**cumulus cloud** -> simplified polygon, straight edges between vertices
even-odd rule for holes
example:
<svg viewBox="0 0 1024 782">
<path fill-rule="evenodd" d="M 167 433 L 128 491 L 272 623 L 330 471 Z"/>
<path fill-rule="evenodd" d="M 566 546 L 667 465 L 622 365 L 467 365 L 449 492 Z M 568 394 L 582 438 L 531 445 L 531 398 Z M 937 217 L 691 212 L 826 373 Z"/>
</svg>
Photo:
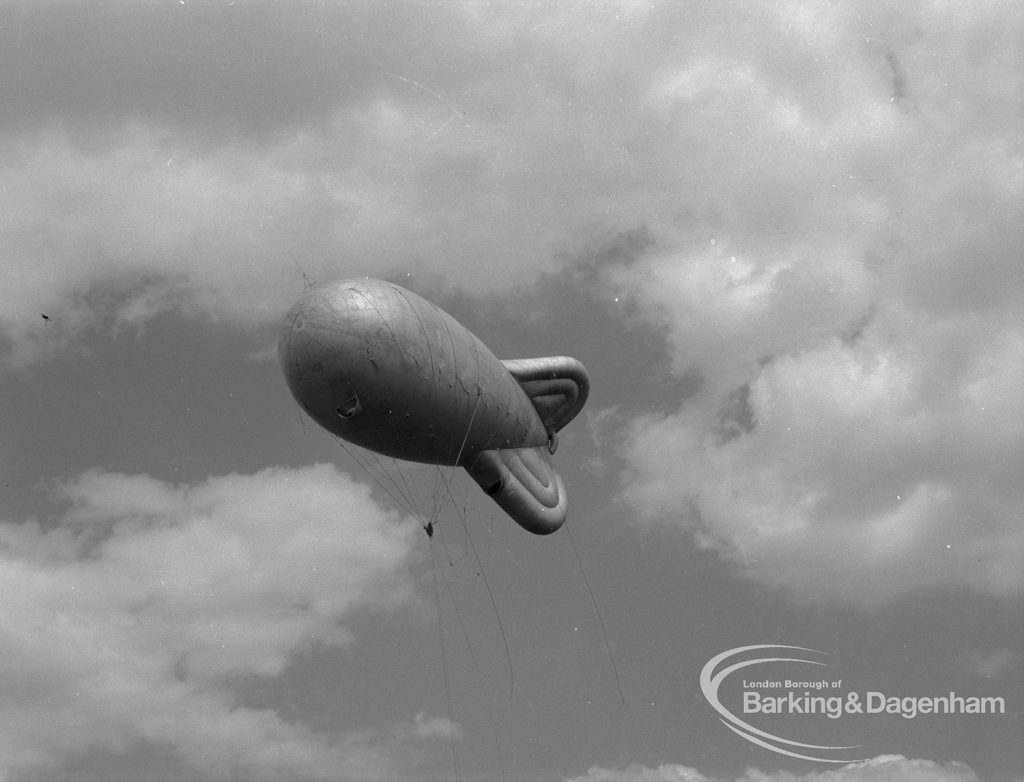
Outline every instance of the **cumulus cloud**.
<svg viewBox="0 0 1024 782">
<path fill-rule="evenodd" d="M 663 246 L 628 265 L 607 264 L 604 274 L 611 289 L 646 305 L 640 311 L 668 335 L 675 369 L 699 378 L 702 391 L 674 412 L 634 419 L 624 452 L 630 464 L 624 497 L 644 518 L 676 521 L 757 581 L 790 589 L 800 600 L 845 600 L 872 606 L 919 588 L 956 585 L 999 596 L 1017 595 L 1023 589 L 1020 470 L 1024 333 L 1019 256 L 1024 222 L 1024 162 L 1019 129 L 1007 119 L 1024 109 L 1024 96 L 1016 68 L 995 77 L 1019 52 L 1020 9 L 991 7 L 966 17 L 920 2 L 918 24 L 869 4 L 821 7 L 814 14 L 787 4 L 768 12 L 767 55 L 750 58 L 741 38 L 669 67 L 648 98 L 686 132 L 708 208 L 659 238 Z"/>
<path fill-rule="evenodd" d="M 609 215 L 626 178 L 628 213 L 611 221 L 618 227 L 644 219 L 644 188 L 618 129 L 632 127 L 610 87 L 633 92 L 633 83 L 616 84 L 616 68 L 593 54 L 614 45 L 621 58 L 647 27 L 647 14 L 596 14 L 578 30 L 575 10 L 404 4 L 326 7 L 288 14 L 276 3 L 146 7 L 119 2 L 95 14 L 68 4 L 4 9 L 8 79 L 0 89 L 13 121 L 0 125 L 6 141 L 0 160 L 4 267 L 12 269 L 0 295 L 0 324 L 9 357 L 26 364 L 104 327 L 142 323 L 167 308 L 243 327 L 274 320 L 302 286 L 297 264 L 318 279 L 424 268 L 476 289 L 507 285 L 549 267 L 556 250 L 571 248 Z M 52 317 L 41 330 L 40 312 Z"/>
<path fill-rule="evenodd" d="M 801 598 L 849 599 L 870 605 L 915 588 L 948 584 L 966 585 L 986 593 L 1007 596 L 1020 592 L 1024 536 L 1017 522 L 1023 496 L 1012 475 L 1020 469 L 1021 411 L 1016 389 L 1021 381 L 1020 338 L 1004 337 L 1004 345 L 985 344 L 985 327 L 970 340 L 977 351 L 952 372 L 940 373 L 948 342 L 935 352 L 909 338 L 887 346 L 874 325 L 852 346 L 837 338 L 818 349 L 781 357 L 762 368 L 741 396 L 747 425 L 691 409 L 666 417 L 645 417 L 635 421 L 628 454 L 636 472 L 625 496 L 652 516 L 672 515 L 675 508 L 690 508 L 681 521 L 698 529 L 702 543 L 717 548 L 757 580 L 792 589 Z"/>
<path fill-rule="evenodd" d="M 417 526 L 374 504 L 367 489 L 327 465 L 297 469 L 270 468 L 255 474 L 214 477 L 195 485 L 172 485 L 149 477 L 91 471 L 53 486 L 54 499 L 66 508 L 57 519 L 0 524 L 0 578 L 4 595 L 0 616 L 0 647 L 4 700 L 0 707 L 0 754 L 5 772 L 57 765 L 67 754 L 91 748 L 125 751 L 141 741 L 170 748 L 186 762 L 218 777 L 241 773 L 250 778 L 332 778 L 394 774 L 398 745 L 438 739 L 438 720 L 417 715 L 413 723 L 350 734 L 323 734 L 270 710 L 245 707 L 238 699 L 244 678 L 273 676 L 283 671 L 294 653 L 312 644 L 345 645 L 355 642 L 347 622 L 354 610 L 390 611 L 411 597 L 408 567 Z"/>
<path fill-rule="evenodd" d="M 6 57 L 49 49 L 36 70 L 16 61 L 4 95 L 23 119 L 7 121 L 0 167 L 5 284 L 0 289 L 0 338 L 6 360 L 25 365 L 107 329 L 138 327 L 167 309 L 241 328 L 266 328 L 301 291 L 300 267 L 316 278 L 426 270 L 472 290 L 513 289 L 605 238 L 642 232 L 650 245 L 626 262 L 602 261 L 603 292 L 637 304 L 631 311 L 665 334 L 673 367 L 702 386 L 678 411 L 633 420 L 626 445 L 628 500 L 642 518 L 676 519 L 760 580 L 812 596 L 874 604 L 916 588 L 955 583 L 1000 596 L 1020 592 L 1019 481 L 1020 370 L 1023 341 L 1020 248 L 1024 243 L 1024 163 L 1020 152 L 1022 10 L 1016 3 L 990 4 L 966 14 L 923 0 L 913 3 L 765 3 L 738 10 L 720 3 L 607 3 L 583 15 L 574 7 L 384 4 L 289 14 L 274 3 L 149 9 L 126 3 L 89 19 L 65 4 L 8 13 Z M 78 28 L 77 47 L 55 46 Z"/>
<path fill-rule="evenodd" d="M 889 220 L 892 148 L 914 149 L 910 77 L 879 31 L 914 37 L 885 12 L 841 4 L 810 12 L 797 5 L 757 7 L 742 15 L 715 3 L 621 3 L 581 12 L 572 6 L 351 5 L 290 14 L 274 3 L 147 8 L 125 2 L 96 14 L 65 5 L 5 10 L 11 78 L 0 89 L 13 120 L 0 129 L 10 141 L 0 159 L 6 265 L 14 270 L 2 293 L 3 335 L 23 363 L 100 325 L 138 323 L 169 307 L 242 326 L 271 320 L 301 286 L 295 261 L 316 277 L 437 269 L 469 289 L 503 288 L 530 280 L 594 238 L 644 226 L 663 242 L 697 247 L 717 235 L 719 251 L 738 260 L 725 279 L 709 265 L 668 287 L 660 305 L 675 308 L 677 291 L 701 296 L 726 283 L 735 294 L 716 296 L 716 311 L 756 321 L 767 302 L 746 301 L 756 287 L 784 281 L 774 305 L 801 311 L 777 328 L 823 330 L 862 313 L 874 279 L 859 266 L 863 242 L 849 242 L 849 227 L 878 228 Z M 1004 104 L 1013 93 L 957 81 L 957 95 Z M 744 335 L 740 322 L 718 333 L 714 313 L 689 311 L 692 322 L 725 339 Z M 61 315 L 41 330 L 38 312 Z"/>
<path fill-rule="evenodd" d="M 291 258 L 305 236 L 316 233 L 334 208 L 331 201 L 321 202 L 320 184 L 272 154 L 261 158 L 233 150 L 193 154 L 172 137 L 135 124 L 118 136 L 117 143 L 99 151 L 78 149 L 63 132 L 46 133 L 22 142 L 18 153 L 3 160 L 6 208 L 2 219 L 8 268 L 14 269 L 2 294 L 2 322 L 16 362 L 27 363 L 103 328 L 137 327 L 169 308 L 244 327 L 276 318 L 282 305 L 266 292 L 276 286 L 281 292 L 302 287 L 289 284 L 297 273 Z M 41 312 L 51 318 L 39 329 Z"/>
<path fill-rule="evenodd" d="M 968 766 L 955 762 L 944 764 L 928 760 L 908 759 L 898 755 L 883 755 L 870 760 L 850 764 L 837 769 L 799 775 L 786 771 L 771 773 L 750 769 L 734 782 L 897 782 L 977 782 L 978 777 Z M 680 765 L 667 764 L 655 768 L 633 765 L 621 770 L 592 767 L 586 775 L 574 778 L 566 782 L 666 782 L 724 782 L 717 778 L 707 776 L 696 769 Z"/>
</svg>

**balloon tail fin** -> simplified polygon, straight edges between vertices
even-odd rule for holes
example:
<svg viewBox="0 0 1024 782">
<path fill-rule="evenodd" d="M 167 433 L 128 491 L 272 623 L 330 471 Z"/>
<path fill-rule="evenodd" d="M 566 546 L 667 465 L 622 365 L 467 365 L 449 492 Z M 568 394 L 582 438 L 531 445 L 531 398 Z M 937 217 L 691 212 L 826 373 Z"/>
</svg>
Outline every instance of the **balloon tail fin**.
<svg viewBox="0 0 1024 782">
<path fill-rule="evenodd" d="M 555 356 L 538 358 L 507 360 L 502 361 L 503 365 L 528 394 L 549 433 L 557 432 L 572 420 L 584 406 L 589 393 L 589 377 L 581 362 L 569 357 Z"/>
<path fill-rule="evenodd" d="M 567 513 L 567 498 L 563 482 L 548 459 L 546 447 L 480 451 L 466 467 L 470 475 L 497 504 L 522 527 L 534 534 L 543 535 L 555 532 L 564 523 Z"/>
</svg>

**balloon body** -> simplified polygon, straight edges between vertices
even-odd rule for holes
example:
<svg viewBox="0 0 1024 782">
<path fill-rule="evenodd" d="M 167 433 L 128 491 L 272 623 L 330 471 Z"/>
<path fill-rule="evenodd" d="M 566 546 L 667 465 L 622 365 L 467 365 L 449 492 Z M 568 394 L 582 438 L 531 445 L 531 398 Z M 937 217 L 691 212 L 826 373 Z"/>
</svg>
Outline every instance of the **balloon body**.
<svg viewBox="0 0 1024 782">
<path fill-rule="evenodd" d="M 319 285 L 308 291 L 287 316 L 279 342 L 279 355 L 289 387 L 303 409 L 321 426 L 348 441 L 389 456 L 414 461 L 455 466 L 462 457 L 487 449 L 546 445 L 547 430 L 525 391 L 479 339 L 447 313 L 419 296 L 396 285 L 376 280 L 355 280 Z"/>
<path fill-rule="evenodd" d="M 469 330 L 433 303 L 393 283 L 367 278 L 332 282 L 311 287 L 287 314 L 279 336 L 278 357 L 288 386 L 298 403 L 321 427 L 348 441 L 387 456 L 426 463 L 463 466 L 519 523 L 535 532 L 551 532 L 565 519 L 564 488 L 545 455 L 555 447 L 554 433 L 577 413 L 586 398 L 589 381 L 580 362 L 562 357 L 501 361 Z M 538 501 L 543 508 L 542 519 L 527 518 L 538 509 L 528 507 Z M 510 511 L 506 504 L 525 505 Z"/>
</svg>

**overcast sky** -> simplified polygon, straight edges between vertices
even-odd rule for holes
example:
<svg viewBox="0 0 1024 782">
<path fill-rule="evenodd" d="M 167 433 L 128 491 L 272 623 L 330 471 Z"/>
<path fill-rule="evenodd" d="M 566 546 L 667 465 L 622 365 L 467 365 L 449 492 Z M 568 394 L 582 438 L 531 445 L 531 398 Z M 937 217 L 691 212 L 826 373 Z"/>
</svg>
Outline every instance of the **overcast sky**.
<svg viewBox="0 0 1024 782">
<path fill-rule="evenodd" d="M 34 780 L 663 780 L 774 782 L 1006 782 L 1024 779 L 1024 260 L 1024 6 L 1017 2 L 374 2 L 201 0 L 7 2 L 0 3 L 0 477 L 0 780 Z M 591 371 L 589 406 L 563 433 L 555 462 L 569 489 L 571 535 L 529 536 L 459 474 L 433 536 L 291 400 L 275 359 L 276 328 L 308 281 L 368 275 L 400 283 L 445 307 L 503 358 L 571 354 Z M 800 760 L 755 745 L 728 729 L 700 691 L 701 668 L 719 652 L 762 643 L 821 651 L 843 688 L 905 696 L 1002 696 L 1005 715 L 764 717 L 758 727 L 807 744 L 856 745 L 850 766 Z M 434 468 L 405 468 L 421 509 L 436 504 Z"/>
</svg>

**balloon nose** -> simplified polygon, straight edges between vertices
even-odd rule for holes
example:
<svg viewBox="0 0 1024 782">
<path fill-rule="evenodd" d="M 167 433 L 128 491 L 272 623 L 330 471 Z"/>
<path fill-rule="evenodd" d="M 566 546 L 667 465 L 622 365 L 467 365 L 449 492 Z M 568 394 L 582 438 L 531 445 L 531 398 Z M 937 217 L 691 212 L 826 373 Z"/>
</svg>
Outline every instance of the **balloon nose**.
<svg viewBox="0 0 1024 782">
<path fill-rule="evenodd" d="M 323 427 L 336 433 L 350 430 L 366 404 L 362 386 L 366 376 L 359 359 L 366 354 L 360 334 L 366 330 L 359 325 L 360 313 L 347 289 L 336 286 L 313 286 L 289 311 L 283 321 L 278 337 L 278 359 L 287 384 L 293 396 L 303 409 Z"/>
<path fill-rule="evenodd" d="M 305 313 L 303 307 L 303 301 L 298 301 L 289 311 L 285 317 L 278 335 L 278 360 L 287 379 L 297 367 L 304 352 L 302 348 L 303 334 L 307 326 Z"/>
<path fill-rule="evenodd" d="M 337 352 L 335 344 L 338 335 L 347 332 L 344 328 L 339 328 L 346 319 L 346 313 L 339 303 L 315 287 L 308 290 L 304 295 L 289 311 L 283 321 L 278 340 L 278 350 L 279 360 L 286 376 L 305 365 L 311 368 L 321 361 L 325 352 Z"/>
</svg>

